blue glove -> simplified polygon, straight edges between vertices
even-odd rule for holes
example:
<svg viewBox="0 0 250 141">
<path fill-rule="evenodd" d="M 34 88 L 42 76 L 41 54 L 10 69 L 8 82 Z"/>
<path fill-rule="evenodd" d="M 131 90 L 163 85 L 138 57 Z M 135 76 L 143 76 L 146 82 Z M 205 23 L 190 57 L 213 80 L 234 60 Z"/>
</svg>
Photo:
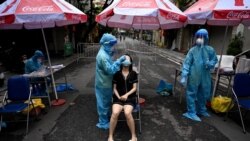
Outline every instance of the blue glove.
<svg viewBox="0 0 250 141">
<path fill-rule="evenodd" d="M 122 56 L 118 59 L 116 60 L 121 64 L 124 60 L 125 62 L 126 58 L 124 54 L 123 56 Z"/>
<path fill-rule="evenodd" d="M 209 70 L 214 68 L 214 63 L 213 65 L 212 61 L 207 61 L 205 64 L 207 69 L 209 69 Z"/>
<path fill-rule="evenodd" d="M 124 54 L 123 56 L 122 56 L 114 62 L 115 65 L 121 67 L 119 66 L 123 63 L 122 62 L 126 60 L 126 58 Z"/>
<path fill-rule="evenodd" d="M 182 77 L 180 81 L 180 82 L 185 88 L 187 85 L 187 77 Z"/>
</svg>

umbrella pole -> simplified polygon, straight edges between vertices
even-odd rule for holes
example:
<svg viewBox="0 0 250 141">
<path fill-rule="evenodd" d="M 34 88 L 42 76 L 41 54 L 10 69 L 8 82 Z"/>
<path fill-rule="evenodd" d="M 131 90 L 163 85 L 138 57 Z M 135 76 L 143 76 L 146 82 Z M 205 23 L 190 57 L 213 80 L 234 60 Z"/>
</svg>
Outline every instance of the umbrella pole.
<svg viewBox="0 0 250 141">
<path fill-rule="evenodd" d="M 221 64 L 222 56 L 225 44 L 227 34 L 228 30 L 228 26 L 227 24 L 226 28 L 223 41 L 222 47 L 220 53 L 220 57 L 217 71 L 216 72 L 216 76 L 215 85 L 214 85 L 212 97 L 216 96 L 215 95 L 216 90 L 217 88 L 217 84 L 219 80 L 219 72 L 220 68 L 219 70 Z"/>
<path fill-rule="evenodd" d="M 63 99 L 58 99 L 57 91 L 56 90 L 55 81 L 52 68 L 51 62 L 50 58 L 47 44 L 45 36 L 43 27 L 41 28 L 44 42 L 47 56 L 48 56 L 48 61 L 50 69 L 49 68 L 52 79 L 53 90 L 55 95 L 55 100 L 53 100 L 51 104 L 53 105 L 51 106 L 57 106 L 65 104 L 66 101 Z"/>
</svg>

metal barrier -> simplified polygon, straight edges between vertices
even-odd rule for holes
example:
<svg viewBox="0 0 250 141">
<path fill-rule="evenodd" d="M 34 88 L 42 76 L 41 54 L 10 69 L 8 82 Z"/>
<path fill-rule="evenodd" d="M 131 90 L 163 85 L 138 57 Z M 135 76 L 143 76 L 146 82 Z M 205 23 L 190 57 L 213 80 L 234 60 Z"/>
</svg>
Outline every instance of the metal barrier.
<svg viewBox="0 0 250 141">
<path fill-rule="evenodd" d="M 95 59 L 96 56 L 99 50 L 100 46 L 100 44 L 98 43 L 78 43 L 76 48 L 77 56 L 77 63 L 79 60 L 80 59 L 86 58 L 91 59 Z"/>
</svg>

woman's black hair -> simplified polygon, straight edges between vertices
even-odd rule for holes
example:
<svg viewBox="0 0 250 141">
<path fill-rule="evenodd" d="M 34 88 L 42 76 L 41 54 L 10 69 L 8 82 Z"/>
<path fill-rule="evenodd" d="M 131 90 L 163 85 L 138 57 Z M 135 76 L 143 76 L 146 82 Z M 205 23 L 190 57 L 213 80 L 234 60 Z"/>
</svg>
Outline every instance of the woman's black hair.
<svg viewBox="0 0 250 141">
<path fill-rule="evenodd" d="M 129 56 L 131 64 L 129 66 L 129 71 L 130 73 L 133 69 L 133 61 L 132 57 L 128 54 L 127 53 L 123 55 Z M 121 63 L 120 70 L 121 72 L 123 65 Z"/>
</svg>

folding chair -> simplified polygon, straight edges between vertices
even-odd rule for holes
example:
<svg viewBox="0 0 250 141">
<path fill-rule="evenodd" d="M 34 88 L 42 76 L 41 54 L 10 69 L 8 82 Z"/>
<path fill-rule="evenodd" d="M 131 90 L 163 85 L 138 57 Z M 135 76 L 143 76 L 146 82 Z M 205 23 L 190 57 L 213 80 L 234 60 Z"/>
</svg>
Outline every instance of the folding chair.
<svg viewBox="0 0 250 141">
<path fill-rule="evenodd" d="M 219 61 L 218 62 L 215 66 L 216 69 L 220 69 L 219 70 L 219 72 L 218 81 L 216 85 L 217 86 L 216 88 L 218 89 L 218 84 L 219 86 L 221 76 L 227 77 L 226 78 L 228 82 L 227 87 L 228 88 L 227 91 L 227 95 L 228 95 L 230 88 L 231 84 L 232 76 L 235 75 L 235 71 L 233 67 L 233 63 L 235 58 L 235 56 L 229 55 L 222 55 L 220 67 L 218 68 Z M 220 59 L 220 55 L 217 55 L 218 60 L 221 60 Z"/>
<path fill-rule="evenodd" d="M 10 114 L 15 115 L 13 114 L 19 115 L 24 109 L 28 108 L 27 116 L 25 122 L 26 120 L 26 134 L 28 133 L 29 121 L 29 110 L 31 104 L 34 108 L 34 105 L 31 99 L 31 92 L 32 88 L 30 86 L 29 79 L 22 76 L 15 76 L 8 79 L 7 91 L 5 93 L 3 100 L 2 107 L 0 107 L 0 112 L 1 118 L 0 125 L 1 125 L 2 125 L 3 121 L 3 116 Z M 1 130 L 1 126 L 0 126 L 0 132 Z"/>
<path fill-rule="evenodd" d="M 142 131 L 141 126 L 141 108 L 140 101 L 139 90 L 137 93 L 136 105 L 134 106 L 133 113 L 137 114 L 135 115 L 137 116 L 133 118 L 135 119 L 133 120 L 138 121 L 139 125 L 139 132 L 141 135 L 141 129 Z"/>
<path fill-rule="evenodd" d="M 136 100 L 136 105 L 134 105 L 133 113 L 137 114 L 136 115 L 134 118 L 135 121 L 138 121 L 139 125 L 139 133 L 141 134 L 142 129 L 141 126 L 141 112 L 140 97 L 140 90 L 139 92 L 140 88 L 140 73 L 139 75 L 140 70 L 140 66 L 138 68 L 134 67 L 133 69 L 136 73 L 137 71 L 138 77 L 138 81 L 136 95 L 137 95 Z M 140 61 L 139 64 L 140 65 Z"/>
<path fill-rule="evenodd" d="M 233 88 L 232 89 L 234 101 L 235 101 L 238 108 L 239 113 L 243 130 L 244 133 L 246 133 L 244 122 L 244 118 L 247 114 L 247 113 L 250 109 L 250 74 L 248 73 L 237 73 L 234 78 Z M 242 114 L 242 109 L 244 109 L 246 111 L 243 117 Z"/>
</svg>

